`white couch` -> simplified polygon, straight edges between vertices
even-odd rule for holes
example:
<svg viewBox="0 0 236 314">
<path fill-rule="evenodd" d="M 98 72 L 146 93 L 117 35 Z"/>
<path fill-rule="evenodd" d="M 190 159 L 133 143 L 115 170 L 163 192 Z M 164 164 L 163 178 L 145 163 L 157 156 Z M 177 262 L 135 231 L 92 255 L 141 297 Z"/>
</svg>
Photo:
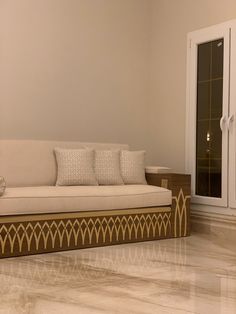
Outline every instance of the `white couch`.
<svg viewBox="0 0 236 314">
<path fill-rule="evenodd" d="M 0 140 L 0 175 L 5 178 L 7 185 L 6 191 L 0 199 L 0 216 L 15 215 L 58 213 L 84 211 L 88 211 L 111 210 L 166 206 L 170 205 L 172 201 L 171 191 L 160 187 L 148 185 L 96 186 L 64 186 L 66 187 L 55 186 L 57 169 L 55 157 L 53 151 L 55 147 L 70 148 L 79 148 L 90 147 L 96 149 L 129 149 L 128 145 L 116 144 L 93 143 L 71 142 L 45 141 L 27 140 Z"/>
<path fill-rule="evenodd" d="M 159 187 L 161 178 L 158 174 L 148 174 L 147 178 L 153 185 L 88 186 L 55 186 L 57 173 L 57 168 L 54 153 L 54 147 L 71 148 L 78 148 L 91 147 L 97 150 L 118 149 L 128 149 L 128 145 L 114 144 L 45 141 L 18 140 L 0 140 L 0 175 L 6 178 L 7 186 L 5 193 L 0 198 L 0 258 L 52 252 L 91 247 L 160 239 L 188 235 L 189 211 L 183 202 L 181 210 L 176 193 L 182 196 L 182 190 L 174 189 L 174 196 L 170 190 Z M 171 187 L 172 177 L 168 178 L 164 174 L 164 181 L 169 180 Z"/>
</svg>

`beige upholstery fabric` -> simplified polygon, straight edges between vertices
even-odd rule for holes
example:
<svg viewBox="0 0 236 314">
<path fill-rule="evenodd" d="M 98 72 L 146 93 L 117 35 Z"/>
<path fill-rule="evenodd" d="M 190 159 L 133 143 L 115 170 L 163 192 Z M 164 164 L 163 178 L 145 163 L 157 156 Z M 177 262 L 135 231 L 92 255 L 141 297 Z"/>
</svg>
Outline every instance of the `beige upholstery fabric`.
<svg viewBox="0 0 236 314">
<path fill-rule="evenodd" d="M 95 175 L 94 168 L 94 150 L 88 149 L 66 149 L 56 148 L 55 151 L 57 163 L 58 170 L 57 175 L 57 180 L 56 185 L 62 186 L 79 185 L 98 185 Z"/>
<path fill-rule="evenodd" d="M 124 183 L 121 176 L 120 167 L 120 151 L 108 150 L 102 150 L 98 151 L 95 151 L 95 174 L 99 185 L 123 185 Z"/>
<path fill-rule="evenodd" d="M 113 149 L 115 150 L 124 149 L 128 149 L 128 145 L 103 143 L 94 143 L 72 142 L 25 140 L 0 140 L 0 175 L 5 178 L 8 187 L 27 186 L 55 185 L 56 181 L 56 163 L 53 151 L 55 147 L 68 148 L 83 148 L 87 147 L 99 150 Z"/>
<path fill-rule="evenodd" d="M 0 196 L 2 196 L 3 195 L 5 191 L 6 185 L 5 179 L 2 177 L 0 177 Z"/>
<path fill-rule="evenodd" d="M 122 150 L 121 153 L 121 173 L 123 180 L 125 184 L 147 184 L 145 176 L 145 151 L 132 151 Z"/>
<path fill-rule="evenodd" d="M 56 186 L 30 187 L 7 188 L 4 195 L 0 199 L 0 215 L 31 214 L 41 213 L 64 212 L 99 210 L 134 208 L 171 205 L 171 191 L 163 188 L 149 185 L 124 185 L 122 186 L 68 186 L 64 187 Z"/>
</svg>

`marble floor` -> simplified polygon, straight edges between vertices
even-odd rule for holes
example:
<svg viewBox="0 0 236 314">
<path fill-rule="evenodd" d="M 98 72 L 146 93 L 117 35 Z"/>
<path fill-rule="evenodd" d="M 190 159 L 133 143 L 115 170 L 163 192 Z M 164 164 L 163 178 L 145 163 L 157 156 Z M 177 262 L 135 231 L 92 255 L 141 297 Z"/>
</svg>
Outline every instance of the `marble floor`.
<svg viewBox="0 0 236 314">
<path fill-rule="evenodd" d="M 0 260 L 0 314 L 7 314 L 64 314 L 79 313 L 83 314 L 92 313 L 119 313 L 126 314 L 167 313 L 236 314 L 236 245 L 231 248 L 227 248 L 199 235 L 193 235 L 189 238 L 175 239 L 81 250 Z"/>
</svg>

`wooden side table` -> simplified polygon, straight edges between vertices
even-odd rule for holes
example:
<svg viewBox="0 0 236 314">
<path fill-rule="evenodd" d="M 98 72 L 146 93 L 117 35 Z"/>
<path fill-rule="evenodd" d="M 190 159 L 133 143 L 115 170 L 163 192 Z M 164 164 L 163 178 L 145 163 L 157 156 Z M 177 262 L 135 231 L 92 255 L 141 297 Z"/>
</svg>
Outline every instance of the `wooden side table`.
<svg viewBox="0 0 236 314">
<path fill-rule="evenodd" d="M 148 184 L 163 187 L 168 189 L 172 191 L 172 208 L 173 212 L 171 221 L 172 227 L 172 233 L 173 237 L 181 237 L 190 235 L 190 207 L 191 185 L 191 176 L 186 174 L 166 173 L 146 173 L 146 177 Z"/>
</svg>

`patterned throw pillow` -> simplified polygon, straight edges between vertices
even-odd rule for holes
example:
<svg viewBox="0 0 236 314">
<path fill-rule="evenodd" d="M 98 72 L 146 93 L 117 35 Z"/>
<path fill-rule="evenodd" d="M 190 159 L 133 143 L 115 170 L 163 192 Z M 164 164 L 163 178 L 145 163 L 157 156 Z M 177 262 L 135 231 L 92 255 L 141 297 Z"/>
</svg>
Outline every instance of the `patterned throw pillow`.
<svg viewBox="0 0 236 314">
<path fill-rule="evenodd" d="M 55 151 L 58 169 L 57 176 L 57 180 L 56 185 L 62 186 L 73 185 L 98 185 L 95 175 L 94 168 L 94 151 L 90 149 L 68 149 L 56 148 Z"/>
<path fill-rule="evenodd" d="M 4 193 L 6 188 L 6 183 L 3 177 L 0 177 L 0 195 L 1 197 Z"/>
<path fill-rule="evenodd" d="M 124 183 L 121 176 L 120 167 L 120 151 L 108 150 L 97 150 L 99 151 L 95 151 L 95 172 L 98 183 L 98 184 L 103 185 L 123 185 Z"/>
<path fill-rule="evenodd" d="M 145 151 L 128 151 L 125 150 L 121 151 L 121 156 L 120 160 L 121 164 L 121 173 L 123 180 L 125 184 L 147 184 L 145 176 Z"/>
</svg>

